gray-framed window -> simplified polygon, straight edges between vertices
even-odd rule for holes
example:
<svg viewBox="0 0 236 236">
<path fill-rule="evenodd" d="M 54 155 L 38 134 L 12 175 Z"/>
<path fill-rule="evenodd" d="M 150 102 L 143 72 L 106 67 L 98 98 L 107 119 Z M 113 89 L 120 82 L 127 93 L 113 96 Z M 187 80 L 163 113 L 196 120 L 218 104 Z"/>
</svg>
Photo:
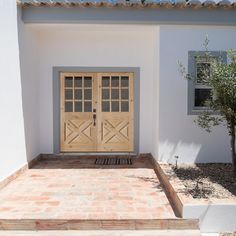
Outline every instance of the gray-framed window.
<svg viewBox="0 0 236 236">
<path fill-rule="evenodd" d="M 205 104 L 206 100 L 210 99 L 214 99 L 212 96 L 212 88 L 205 84 L 204 81 L 206 75 L 211 73 L 212 64 L 216 61 L 220 60 L 224 63 L 228 62 L 227 61 L 227 52 L 223 51 L 210 51 L 207 57 L 205 51 L 188 51 L 188 73 L 192 79 L 188 79 L 188 115 L 196 115 L 207 109 Z"/>
</svg>

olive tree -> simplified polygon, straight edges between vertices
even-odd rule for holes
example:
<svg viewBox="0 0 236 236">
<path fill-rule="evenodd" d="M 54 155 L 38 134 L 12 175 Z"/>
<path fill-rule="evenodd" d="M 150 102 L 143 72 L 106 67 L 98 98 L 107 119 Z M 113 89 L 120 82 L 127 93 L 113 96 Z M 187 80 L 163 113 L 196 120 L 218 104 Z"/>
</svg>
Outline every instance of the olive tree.
<svg viewBox="0 0 236 236">
<path fill-rule="evenodd" d="M 223 123 L 227 128 L 230 139 L 230 143 L 232 160 L 233 165 L 235 174 L 236 174 L 236 153 L 235 146 L 236 114 L 236 50 L 229 50 L 227 54 L 228 58 L 228 62 L 224 64 L 222 60 L 212 60 L 212 56 L 208 49 L 209 41 L 207 37 L 204 43 L 205 51 L 204 56 L 206 61 L 209 61 L 210 65 L 210 72 L 209 68 L 205 68 L 201 73 L 203 73 L 204 83 L 212 88 L 211 92 L 211 96 L 206 100 L 205 105 L 207 109 L 203 111 L 200 115 L 198 115 L 195 121 L 197 125 L 204 129 L 208 132 L 211 132 L 213 126 Z M 180 71 L 185 78 L 190 79 L 196 80 L 197 79 L 187 74 L 184 66 L 180 62 Z M 198 56 L 196 54 L 196 59 Z"/>
</svg>

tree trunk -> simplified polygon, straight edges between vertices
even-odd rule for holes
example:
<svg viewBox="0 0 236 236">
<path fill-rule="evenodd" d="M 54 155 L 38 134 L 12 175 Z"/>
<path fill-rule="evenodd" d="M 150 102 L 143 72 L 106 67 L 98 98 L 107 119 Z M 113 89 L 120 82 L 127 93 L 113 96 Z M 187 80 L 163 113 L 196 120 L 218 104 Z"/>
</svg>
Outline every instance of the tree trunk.
<svg viewBox="0 0 236 236">
<path fill-rule="evenodd" d="M 235 121 L 233 118 L 230 123 L 230 128 L 231 144 L 231 153 L 233 166 L 235 175 L 236 175 L 236 159 L 235 144 Z"/>
</svg>

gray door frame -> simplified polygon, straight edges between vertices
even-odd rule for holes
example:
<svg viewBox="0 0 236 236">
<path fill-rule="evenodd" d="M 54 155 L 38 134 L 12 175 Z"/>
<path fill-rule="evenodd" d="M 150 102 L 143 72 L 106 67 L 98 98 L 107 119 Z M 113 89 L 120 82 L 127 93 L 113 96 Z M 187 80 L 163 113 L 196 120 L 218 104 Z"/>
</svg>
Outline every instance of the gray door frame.
<svg viewBox="0 0 236 236">
<path fill-rule="evenodd" d="M 139 116 L 140 111 L 139 107 L 140 107 L 140 67 L 78 67 L 74 66 L 70 67 L 66 66 L 53 66 L 53 74 L 52 78 L 53 88 L 53 149 L 55 154 L 60 153 L 60 73 L 63 72 L 120 72 L 130 72 L 134 73 L 134 152 L 138 154 L 139 152 L 139 120 L 140 114 Z"/>
</svg>

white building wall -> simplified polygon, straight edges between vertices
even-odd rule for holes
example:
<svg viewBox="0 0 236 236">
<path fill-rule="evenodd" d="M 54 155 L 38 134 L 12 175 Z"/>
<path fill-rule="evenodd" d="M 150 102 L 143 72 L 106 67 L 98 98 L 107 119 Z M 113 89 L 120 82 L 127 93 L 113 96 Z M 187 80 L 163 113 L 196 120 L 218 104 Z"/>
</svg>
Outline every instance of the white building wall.
<svg viewBox="0 0 236 236">
<path fill-rule="evenodd" d="M 154 33 L 154 41 L 156 42 L 154 45 L 154 55 L 153 62 L 154 60 L 153 73 L 153 103 L 152 122 L 152 149 L 148 152 L 150 153 L 151 152 L 153 156 L 153 157 L 157 158 L 159 149 L 158 151 L 159 145 L 158 147 L 159 133 L 159 96 L 160 68 L 160 27 L 156 27 Z"/>
<path fill-rule="evenodd" d="M 199 204 L 200 205 L 194 204 L 192 205 L 188 204 L 183 206 L 183 218 L 188 219 L 199 219 L 199 226 L 201 231 L 204 232 L 235 232 L 236 226 L 236 217 L 235 219 L 236 211 L 236 205 L 232 203 L 232 205 L 229 201 L 228 203 L 221 203 Z"/>
<path fill-rule="evenodd" d="M 40 101 L 39 88 L 40 81 L 39 74 L 39 48 L 38 31 L 32 30 L 31 26 L 23 23 L 21 19 L 21 10 L 19 7 L 18 12 L 19 43 L 20 53 L 20 62 L 21 74 L 22 94 L 23 106 L 24 120 L 25 134 L 26 144 L 27 160 L 30 161 L 31 160 L 40 154 L 40 118 L 39 99 Z"/>
<path fill-rule="evenodd" d="M 0 119 L 0 149 L 1 153 L 0 162 L 0 181 L 4 179 L 26 163 L 26 152 L 25 141 L 24 126 L 22 104 L 21 81 L 19 55 L 18 39 L 17 24 L 17 12 L 15 0 L 0 0 L 0 30 L 1 34 L 0 41 L 0 67 L 1 75 L 0 98 L 0 108 L 1 112 Z"/>
<path fill-rule="evenodd" d="M 52 70 L 53 66 L 110 67 L 140 67 L 140 152 L 145 153 L 150 151 L 157 160 L 173 163 L 175 154 L 180 157 L 179 161 L 187 163 L 198 162 L 219 162 L 230 161 L 229 144 L 228 136 L 225 127 L 218 127 L 210 134 L 196 126 L 193 122 L 196 116 L 187 116 L 187 81 L 183 80 L 178 71 L 178 61 L 183 62 L 187 68 L 189 50 L 204 50 L 202 45 L 207 33 L 210 40 L 210 50 L 225 50 L 236 47 L 235 39 L 236 32 L 234 27 L 201 26 L 160 26 L 122 25 L 20 25 L 21 71 L 22 75 L 23 101 L 28 160 L 40 153 L 53 153 L 53 95 Z"/>
<path fill-rule="evenodd" d="M 191 163 L 194 162 L 230 162 L 230 156 L 229 139 L 227 134 L 226 127 L 217 127 L 210 134 L 200 128 L 193 122 L 196 117 L 187 115 L 187 81 L 182 78 L 178 71 L 178 60 L 187 66 L 188 62 L 188 50 L 204 50 L 202 45 L 207 34 L 210 40 L 209 50 L 227 50 L 231 48 L 236 48 L 236 32 L 235 27 L 193 26 L 160 26 L 160 75 L 159 108 L 159 140 L 156 140 L 156 145 L 159 146 L 159 154 L 154 156 L 159 160 L 166 162 L 173 162 L 175 154 L 179 156 L 179 162 Z"/>
<path fill-rule="evenodd" d="M 52 25 L 44 26 L 42 25 L 37 27 L 40 32 L 40 41 L 39 45 L 40 57 L 40 128 L 41 153 L 53 153 L 53 105 L 52 70 L 53 66 L 109 67 L 140 67 L 140 151 L 144 153 L 152 151 L 152 139 L 153 133 L 152 129 L 153 117 L 153 96 L 154 60 L 156 57 L 154 47 L 158 42 L 154 42 L 154 26 L 108 25 L 62 25 L 58 26 Z M 155 35 L 155 39 L 159 38 Z M 158 30 L 155 30 L 156 35 Z"/>
</svg>

